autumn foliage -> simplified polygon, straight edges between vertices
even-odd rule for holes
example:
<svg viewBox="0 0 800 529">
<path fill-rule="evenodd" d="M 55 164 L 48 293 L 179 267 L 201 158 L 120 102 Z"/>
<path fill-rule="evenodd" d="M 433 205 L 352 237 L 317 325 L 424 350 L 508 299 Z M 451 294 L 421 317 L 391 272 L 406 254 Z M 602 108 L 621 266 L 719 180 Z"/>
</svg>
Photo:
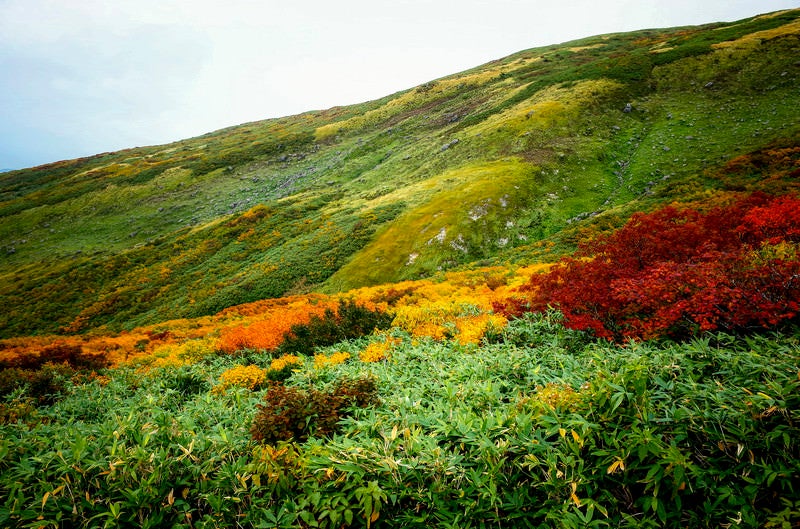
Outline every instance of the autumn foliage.
<svg viewBox="0 0 800 529">
<path fill-rule="evenodd" d="M 800 200 L 792 196 L 771 197 L 763 194 L 754 194 L 732 204 L 705 212 L 672 206 L 647 214 L 635 214 L 623 228 L 580 248 L 575 256 L 563 259 L 546 274 L 536 275 L 512 297 L 494 304 L 495 310 L 508 316 L 518 316 L 527 311 L 540 312 L 552 306 L 562 311 L 568 326 L 578 329 L 592 329 L 598 336 L 619 340 L 631 338 L 644 339 L 667 335 L 678 338 L 709 330 L 739 331 L 774 326 L 784 321 L 796 319 L 800 305 L 800 261 L 798 254 L 800 239 Z"/>
<path fill-rule="evenodd" d="M 271 383 L 263 399 L 263 404 L 259 404 L 250 431 L 254 440 L 263 443 L 273 443 L 283 440 L 304 440 L 313 435 L 322 437 L 331 435 L 341 428 L 340 420 L 350 415 L 354 408 L 364 408 L 378 403 L 376 380 L 372 378 L 366 377 L 355 379 L 341 379 L 328 391 L 313 389 L 307 391 L 277 382 Z"/>
<path fill-rule="evenodd" d="M 246 324 L 239 325 L 224 329 L 221 333 L 218 348 L 223 352 L 232 353 L 238 350 L 249 349 L 274 350 L 283 343 L 285 335 L 290 332 L 293 326 L 307 324 L 313 316 L 322 316 L 326 309 L 334 308 L 328 303 L 319 303 L 315 304 L 299 302 L 289 306 L 268 312 L 265 318 Z"/>
</svg>

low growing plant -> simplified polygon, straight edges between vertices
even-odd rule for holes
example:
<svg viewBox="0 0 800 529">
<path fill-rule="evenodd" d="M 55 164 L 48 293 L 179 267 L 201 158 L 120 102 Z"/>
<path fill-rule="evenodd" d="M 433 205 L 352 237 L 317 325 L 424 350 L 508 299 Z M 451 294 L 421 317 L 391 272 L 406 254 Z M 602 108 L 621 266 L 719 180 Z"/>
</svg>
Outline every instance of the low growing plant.
<svg viewBox="0 0 800 529">
<path fill-rule="evenodd" d="M 366 407 L 377 403 L 377 389 L 375 380 L 371 378 L 352 379 L 342 379 L 329 391 L 313 389 L 306 391 L 277 382 L 271 382 L 262 404 L 257 405 L 257 412 L 250 430 L 253 440 L 264 443 L 273 443 L 290 440 L 301 441 L 311 436 L 330 436 L 338 430 L 338 421 L 349 415 L 354 407 Z"/>
<path fill-rule="evenodd" d="M 222 393 L 229 388 L 234 387 L 246 388 L 252 391 L 260 388 L 267 380 L 267 371 L 255 365 L 250 365 L 244 366 L 240 365 L 231 368 L 223 372 L 219 378 L 219 384 L 212 389 L 216 393 Z"/>
<path fill-rule="evenodd" d="M 377 310 L 372 310 L 351 300 L 345 300 L 340 302 L 336 310 L 326 309 L 322 316 L 313 315 L 307 324 L 299 324 L 293 325 L 290 332 L 286 334 L 283 342 L 280 346 L 280 350 L 285 353 L 311 355 L 316 348 L 333 345 L 343 341 L 371 334 L 376 330 L 384 330 L 389 328 L 393 318 L 391 314 Z"/>
</svg>

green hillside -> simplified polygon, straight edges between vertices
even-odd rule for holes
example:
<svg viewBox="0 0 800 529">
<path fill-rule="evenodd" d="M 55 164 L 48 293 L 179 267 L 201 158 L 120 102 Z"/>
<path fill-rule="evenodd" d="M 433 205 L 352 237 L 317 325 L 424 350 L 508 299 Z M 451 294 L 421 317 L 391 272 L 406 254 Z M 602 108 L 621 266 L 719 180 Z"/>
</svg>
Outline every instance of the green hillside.
<svg viewBox="0 0 800 529">
<path fill-rule="evenodd" d="M 241 125 L 167 145 L 138 148 L 0 174 L 0 337 L 55 332 L 83 332 L 102 327 L 113 331 L 175 318 L 211 314 L 235 304 L 294 293 L 343 290 L 359 286 L 423 277 L 473 263 L 552 260 L 539 241 L 555 241 L 554 254 L 570 249 L 582 230 L 620 224 L 631 214 L 666 202 L 695 200 L 710 191 L 763 187 L 773 183 L 722 177 L 721 168 L 738 156 L 780 147 L 797 147 L 800 128 L 800 9 L 730 23 L 605 35 L 526 51 L 371 102 Z"/>
</svg>

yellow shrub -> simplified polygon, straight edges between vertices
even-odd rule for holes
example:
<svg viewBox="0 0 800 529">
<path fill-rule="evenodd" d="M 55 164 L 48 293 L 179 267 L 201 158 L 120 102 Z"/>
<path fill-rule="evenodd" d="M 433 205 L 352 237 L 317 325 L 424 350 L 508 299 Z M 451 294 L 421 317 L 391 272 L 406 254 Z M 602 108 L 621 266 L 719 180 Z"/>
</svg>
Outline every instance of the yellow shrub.
<svg viewBox="0 0 800 529">
<path fill-rule="evenodd" d="M 334 365 L 341 364 L 347 361 L 351 357 L 350 353 L 344 352 L 336 352 L 328 356 L 322 353 L 314 355 L 314 368 L 319 369 L 330 365 Z"/>
<path fill-rule="evenodd" d="M 463 317 L 456 320 L 456 327 L 458 331 L 457 341 L 463 345 L 474 344 L 478 344 L 489 329 L 500 330 L 507 324 L 507 320 L 503 317 L 499 315 L 489 314 L 479 314 L 481 315 Z"/>
<path fill-rule="evenodd" d="M 506 320 L 500 316 L 484 312 L 483 301 L 457 292 L 450 292 L 450 298 L 446 297 L 440 300 L 416 306 L 404 306 L 396 308 L 396 315 L 393 325 L 407 331 L 415 337 L 427 336 L 439 340 L 444 339 L 455 334 L 461 344 L 478 343 L 490 328 L 501 329 L 505 326 Z"/>
<path fill-rule="evenodd" d="M 231 387 L 239 387 L 246 388 L 252 391 L 263 385 L 266 382 L 267 376 L 266 370 L 254 365 L 236 366 L 223 372 L 219 378 L 219 383 L 212 391 L 215 393 L 221 393 Z"/>
<path fill-rule="evenodd" d="M 430 322 L 423 322 L 413 327 L 413 328 L 410 332 L 415 338 L 428 337 L 438 340 L 444 340 L 448 334 L 448 328 L 441 324 Z"/>
<path fill-rule="evenodd" d="M 519 406 L 526 408 L 532 408 L 543 411 L 556 409 L 573 411 L 577 409 L 580 404 L 582 397 L 580 393 L 567 384 L 551 382 L 543 386 L 537 386 L 536 391 L 532 396 L 525 397 L 520 401 Z"/>
<path fill-rule="evenodd" d="M 400 340 L 389 338 L 382 342 L 374 342 L 370 344 L 358 354 L 361 361 L 369 363 L 374 362 L 378 362 L 389 358 L 389 353 L 391 349 Z"/>
<path fill-rule="evenodd" d="M 271 371 L 280 371 L 288 366 L 298 364 L 302 364 L 302 360 L 299 356 L 295 355 L 287 354 L 271 361 L 270 368 Z"/>
</svg>

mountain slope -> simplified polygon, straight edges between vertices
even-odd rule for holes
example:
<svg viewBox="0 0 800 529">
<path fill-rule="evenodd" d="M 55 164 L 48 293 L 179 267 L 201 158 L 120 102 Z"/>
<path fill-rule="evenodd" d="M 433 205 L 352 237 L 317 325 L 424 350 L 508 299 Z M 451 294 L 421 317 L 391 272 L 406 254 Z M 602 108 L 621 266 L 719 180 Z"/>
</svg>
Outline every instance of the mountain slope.
<svg viewBox="0 0 800 529">
<path fill-rule="evenodd" d="M 738 156 L 771 148 L 797 146 L 800 100 L 800 9 L 724 24 L 600 36 L 527 51 L 372 102 L 247 124 L 168 145 L 127 150 L 0 174 L 0 301 L 6 309 L 0 317 L 0 336 L 62 331 L 78 332 L 104 326 L 114 330 L 174 318 L 211 314 L 234 304 L 312 290 L 335 291 L 365 285 L 420 277 L 473 262 L 550 259 L 538 241 L 553 239 L 567 247 L 583 226 L 621 222 L 629 213 L 673 200 L 692 200 L 711 191 L 769 184 L 722 177 L 720 168 Z"/>
</svg>

